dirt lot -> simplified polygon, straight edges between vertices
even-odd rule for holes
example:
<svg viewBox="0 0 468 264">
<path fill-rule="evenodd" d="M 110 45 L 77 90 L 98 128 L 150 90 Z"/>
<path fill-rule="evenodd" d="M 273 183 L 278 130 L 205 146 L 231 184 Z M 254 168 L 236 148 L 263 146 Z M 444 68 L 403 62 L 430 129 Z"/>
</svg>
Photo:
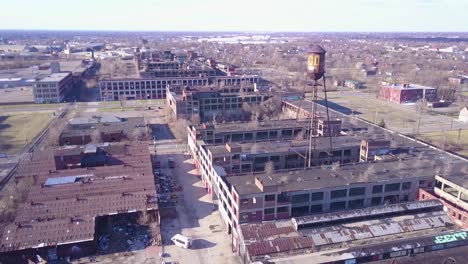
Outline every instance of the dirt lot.
<svg viewBox="0 0 468 264">
<path fill-rule="evenodd" d="M 420 139 L 436 146 L 447 149 L 468 157 L 468 130 L 450 130 L 452 131 L 430 132 L 421 134 L 417 136 Z"/>
<path fill-rule="evenodd" d="M 336 92 L 328 92 L 329 106 L 333 109 L 349 115 L 352 114 L 368 121 L 377 123 L 382 119 L 384 119 L 386 126 L 391 129 L 406 134 L 410 134 L 434 132 L 443 130 L 468 129 L 468 123 L 459 122 L 445 113 L 438 112 L 428 109 L 424 109 L 421 113 L 417 105 L 402 105 L 388 102 L 377 99 L 375 94 L 355 91 L 344 88 Z"/>
<path fill-rule="evenodd" d="M 23 113 L 10 113 L 0 114 L 0 152 L 5 152 L 9 154 L 14 154 L 22 149 L 28 142 L 32 142 L 35 137 L 46 127 L 51 120 L 53 116 L 52 112 L 44 111 L 45 112 Z"/>
</svg>

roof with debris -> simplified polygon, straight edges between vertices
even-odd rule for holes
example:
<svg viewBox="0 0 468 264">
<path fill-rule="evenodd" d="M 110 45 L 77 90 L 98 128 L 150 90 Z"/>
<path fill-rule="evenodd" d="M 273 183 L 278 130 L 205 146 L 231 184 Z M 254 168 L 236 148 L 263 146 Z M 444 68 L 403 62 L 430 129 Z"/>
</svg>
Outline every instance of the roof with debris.
<svg viewBox="0 0 468 264">
<path fill-rule="evenodd" d="M 86 136 L 92 135 L 94 131 L 98 131 L 105 134 L 122 133 L 126 135 L 130 135 L 135 129 L 146 129 L 145 119 L 141 117 L 123 118 L 112 116 L 97 116 L 90 118 L 86 117 L 82 117 L 71 119 L 69 123 L 65 128 L 59 137 L 64 138 L 78 136 Z"/>
<path fill-rule="evenodd" d="M 309 125 L 310 121 L 306 120 L 286 119 L 276 120 L 261 121 L 257 123 L 249 122 L 232 122 L 228 123 L 216 124 L 216 126 L 209 124 L 194 125 L 191 127 L 198 131 L 213 130 L 217 133 L 223 133 L 227 132 L 229 133 L 242 132 L 247 130 L 252 131 L 272 130 L 277 130 L 285 128 L 303 128 Z"/>
<path fill-rule="evenodd" d="M 255 154 L 268 153 L 293 152 L 305 152 L 309 147 L 309 140 L 301 140 L 299 141 L 266 141 L 260 142 L 238 143 L 234 145 L 241 148 L 241 153 Z M 336 146 L 335 149 L 351 148 L 352 147 L 359 148 L 360 144 L 360 141 L 352 137 L 342 136 L 344 137 L 332 137 L 332 145 Z M 210 152 L 215 155 L 219 155 L 231 153 L 226 147 L 226 145 L 208 145 L 204 147 Z M 317 137 L 315 140 L 317 150 L 321 149 L 323 150 L 330 149 L 330 139 L 327 137 Z"/>
<path fill-rule="evenodd" d="M 262 191 L 256 183 L 256 178 L 264 188 L 268 187 L 269 192 L 286 192 L 308 190 L 354 185 L 358 186 L 360 183 L 367 184 L 370 182 L 386 182 L 395 179 L 433 179 L 435 171 L 438 165 L 433 160 L 419 159 L 402 159 L 400 160 L 389 160 L 373 162 L 364 162 L 353 164 L 345 164 L 334 170 L 327 169 L 322 167 L 315 167 L 305 170 L 298 170 L 276 171 L 273 173 L 262 173 L 232 176 L 224 178 L 236 191 L 240 195 L 246 195 L 258 193 L 262 193 Z"/>
<path fill-rule="evenodd" d="M 16 178 L 30 178 L 32 183 L 26 202 L 19 206 L 14 222 L 5 228 L 1 239 L 0 252 L 5 252 L 23 249 L 94 240 L 95 226 L 95 217 L 100 216 L 157 209 L 157 197 L 149 152 L 147 145 L 138 143 L 128 144 L 109 144 L 97 144 L 95 153 L 85 153 L 86 147 L 68 147 L 34 152 L 30 157 L 20 162 Z M 89 163 L 82 163 L 84 158 L 88 158 L 97 157 L 105 163 L 88 167 Z"/>
<path fill-rule="evenodd" d="M 277 260 L 285 257 L 298 258 L 297 263 L 310 263 L 310 259 L 315 259 L 319 255 L 333 257 L 337 249 L 343 248 L 334 256 L 338 259 L 343 256 L 352 258 L 373 252 L 380 248 L 380 253 L 394 252 L 400 243 L 412 244 L 412 240 L 434 244 L 434 237 L 444 232 L 453 232 L 458 229 L 442 209 L 442 204 L 438 201 L 430 201 L 433 205 L 437 204 L 438 208 L 426 207 L 428 203 L 413 202 L 391 205 L 404 208 L 408 207 L 421 208 L 417 211 L 403 210 L 396 214 L 389 214 L 387 205 L 372 207 L 375 214 L 365 219 L 361 217 L 350 218 L 345 221 L 325 223 L 320 226 L 295 229 L 294 220 L 283 220 L 271 222 L 241 225 L 241 236 L 252 259 L 259 261 L 263 259 Z M 350 215 L 359 215 L 353 210 L 349 210 Z M 300 262 L 301 259 L 309 262 Z M 323 215 L 317 215 L 319 219 Z M 366 245 L 365 249 L 361 245 Z M 296 263 L 292 261 L 287 263 Z M 372 252 L 371 248 L 375 248 Z"/>
</svg>

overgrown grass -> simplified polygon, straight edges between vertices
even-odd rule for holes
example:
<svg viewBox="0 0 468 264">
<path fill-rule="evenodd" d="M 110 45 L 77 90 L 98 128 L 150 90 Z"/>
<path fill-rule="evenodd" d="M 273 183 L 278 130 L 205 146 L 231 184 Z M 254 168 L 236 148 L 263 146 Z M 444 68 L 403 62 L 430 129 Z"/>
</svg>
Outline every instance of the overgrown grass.
<svg viewBox="0 0 468 264">
<path fill-rule="evenodd" d="M 44 130 L 52 119 L 52 113 L 38 113 L 20 114 L 12 113 L 10 114 L 0 114 L 0 152 L 5 152 L 9 154 L 13 154 L 21 150 L 28 142 L 31 143 L 38 134 Z"/>
</svg>

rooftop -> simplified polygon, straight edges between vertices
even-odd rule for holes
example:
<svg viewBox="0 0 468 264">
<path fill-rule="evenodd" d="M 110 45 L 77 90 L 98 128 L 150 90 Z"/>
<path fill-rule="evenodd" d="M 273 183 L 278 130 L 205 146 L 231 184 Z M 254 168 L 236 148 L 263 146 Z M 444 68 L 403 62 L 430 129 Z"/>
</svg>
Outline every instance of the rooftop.
<svg viewBox="0 0 468 264">
<path fill-rule="evenodd" d="M 41 82 L 59 82 L 63 80 L 65 78 L 71 74 L 71 72 L 62 72 L 58 73 L 52 73 L 47 75 L 43 77 L 40 77 L 38 81 Z"/>
<path fill-rule="evenodd" d="M 96 117 L 96 116 L 91 118 L 85 117 L 80 117 L 71 119 L 68 124 L 63 131 L 60 136 L 61 138 L 77 136 L 90 135 L 97 130 L 102 133 L 106 134 L 113 133 L 122 133 L 128 136 L 134 130 L 139 128 L 146 129 L 144 118 L 140 117 L 125 118 L 121 118 L 114 116 L 108 116 Z"/>
<path fill-rule="evenodd" d="M 305 152 L 309 147 L 309 140 L 301 140 L 299 141 L 266 141 L 243 143 L 234 143 L 231 145 L 241 148 L 241 153 L 255 154 L 268 153 L 290 152 L 292 151 L 301 152 Z M 338 137 L 332 137 L 332 146 L 339 146 L 340 149 L 348 147 L 358 147 L 360 144 L 360 140 L 350 136 L 342 136 Z M 212 154 L 217 155 L 227 154 L 231 152 L 226 148 L 226 145 L 208 145 L 204 147 L 209 150 Z M 316 137 L 316 146 L 318 150 L 320 149 L 324 150 L 330 148 L 330 142 L 328 137 Z"/>
<path fill-rule="evenodd" d="M 398 84 L 388 85 L 384 85 L 384 87 L 387 87 L 395 89 L 406 90 L 411 90 L 428 89 L 437 89 L 437 88 L 420 85 L 416 84 L 411 84 L 411 83 L 409 84 Z"/>
<path fill-rule="evenodd" d="M 242 236 L 251 257 L 255 260 L 260 260 L 266 255 L 275 259 L 275 263 L 281 263 L 281 257 L 289 257 L 291 261 L 283 263 L 307 263 L 319 256 L 336 260 L 344 256 L 348 258 L 365 254 L 373 254 L 369 248 L 381 248 L 382 252 L 388 252 L 397 251 L 392 247 L 384 247 L 385 243 L 390 243 L 397 248 L 402 243 L 410 244 L 412 240 L 434 244 L 433 235 L 442 232 L 452 232 L 457 228 L 442 209 L 443 205 L 439 201 L 417 202 L 378 206 L 365 209 L 374 211 L 373 217 L 356 217 L 339 222 L 325 222 L 320 226 L 312 228 L 302 228 L 296 229 L 295 223 L 296 219 L 262 223 L 258 224 L 245 224 L 241 225 Z M 355 216 L 360 215 L 359 209 L 341 213 Z M 394 209 L 399 208 L 419 208 L 418 211 L 410 210 L 402 210 L 396 215 Z M 366 253 L 354 251 L 358 248 L 365 251 Z M 316 218 L 322 218 L 322 215 L 317 215 Z M 337 253 L 337 249 L 344 249 Z M 432 238 L 431 242 L 426 237 Z"/>
<path fill-rule="evenodd" d="M 143 144 L 102 144 L 96 146 L 97 153 L 85 153 L 85 147 L 67 147 L 34 152 L 31 157 L 20 162 L 17 174 L 17 178 L 29 178 L 34 179 L 29 192 L 26 203 L 20 205 L 14 222 L 6 227 L 0 245 L 0 252 L 4 252 L 34 247 L 39 247 L 77 242 L 94 240 L 95 224 L 95 218 L 100 216 L 145 210 L 152 210 L 157 208 L 157 199 L 148 147 Z M 89 160 L 77 165 L 74 157 L 94 158 L 103 157 L 104 164 L 91 164 Z"/>
<path fill-rule="evenodd" d="M 307 127 L 310 121 L 305 120 L 285 119 L 281 120 L 272 120 L 264 121 L 256 123 L 248 122 L 236 122 L 217 124 L 216 127 L 210 124 L 192 125 L 198 131 L 210 130 L 214 130 L 218 133 L 229 132 L 240 132 L 248 130 L 251 131 L 262 130 L 277 129 L 290 128 L 295 127 L 300 128 Z"/>
<path fill-rule="evenodd" d="M 225 177 L 226 181 L 235 188 L 240 195 L 259 193 L 263 192 L 256 183 L 256 178 L 264 188 L 272 188 L 275 190 L 267 192 L 286 192 L 317 189 L 332 187 L 355 185 L 357 186 L 361 183 L 380 182 L 398 178 L 402 179 L 421 178 L 427 177 L 428 178 L 434 177 L 434 172 L 438 169 L 438 164 L 432 160 L 428 159 L 414 159 L 407 158 L 407 159 L 360 163 L 344 165 L 335 170 L 316 167 L 305 170 L 277 171 L 271 174 L 263 173 Z"/>
</svg>

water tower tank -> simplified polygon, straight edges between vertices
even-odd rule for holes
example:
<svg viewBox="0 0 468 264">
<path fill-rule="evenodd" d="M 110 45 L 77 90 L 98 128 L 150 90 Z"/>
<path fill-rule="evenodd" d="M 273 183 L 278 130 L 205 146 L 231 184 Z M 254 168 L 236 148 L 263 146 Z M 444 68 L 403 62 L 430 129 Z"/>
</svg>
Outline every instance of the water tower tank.
<svg viewBox="0 0 468 264">
<path fill-rule="evenodd" d="M 325 72 L 325 67 L 324 69 L 325 61 L 325 55 L 326 51 L 321 47 L 318 45 L 314 45 L 316 46 L 311 46 L 307 52 L 308 53 L 307 62 L 307 73 L 309 77 L 315 80 L 318 80 L 322 78 Z"/>
</svg>

